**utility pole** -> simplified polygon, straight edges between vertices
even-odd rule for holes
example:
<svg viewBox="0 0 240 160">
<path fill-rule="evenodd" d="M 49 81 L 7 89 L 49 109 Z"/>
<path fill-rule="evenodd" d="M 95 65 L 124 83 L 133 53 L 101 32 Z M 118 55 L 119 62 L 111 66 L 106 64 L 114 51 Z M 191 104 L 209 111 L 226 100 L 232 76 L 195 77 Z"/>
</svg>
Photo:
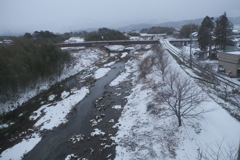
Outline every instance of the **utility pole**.
<svg viewBox="0 0 240 160">
<path fill-rule="evenodd" d="M 212 59 L 212 48 L 211 50 L 212 43 L 212 39 L 211 30 L 209 33 L 209 57 L 211 61 Z"/>
<path fill-rule="evenodd" d="M 192 24 L 190 24 L 190 58 L 189 65 L 191 69 L 192 67 Z"/>
</svg>

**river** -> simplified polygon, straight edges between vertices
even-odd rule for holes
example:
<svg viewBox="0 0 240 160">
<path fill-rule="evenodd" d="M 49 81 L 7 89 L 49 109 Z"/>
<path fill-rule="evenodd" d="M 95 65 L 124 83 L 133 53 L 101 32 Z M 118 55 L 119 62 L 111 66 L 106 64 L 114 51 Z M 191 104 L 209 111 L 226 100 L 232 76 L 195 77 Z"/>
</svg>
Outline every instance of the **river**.
<svg viewBox="0 0 240 160">
<path fill-rule="evenodd" d="M 111 107 L 118 105 L 123 106 L 127 103 L 125 97 L 129 95 L 129 91 L 131 88 L 131 82 L 126 81 L 118 86 L 110 87 L 109 85 L 112 80 L 117 77 L 118 73 L 124 70 L 124 66 L 129 57 L 127 56 L 119 61 L 113 65 L 113 69 L 110 70 L 107 75 L 97 80 L 91 88 L 90 86 L 90 94 L 84 98 L 81 102 L 76 105 L 76 110 L 71 114 L 69 114 L 69 122 L 67 125 L 63 125 L 51 131 L 46 132 L 46 135 L 42 139 L 23 159 L 29 160 L 36 159 L 40 160 L 51 159 L 64 159 L 70 154 L 75 154 L 75 156 L 79 158 L 96 159 L 113 159 L 115 156 L 115 143 L 111 140 L 111 136 L 112 136 L 116 133 L 117 129 L 113 127 L 119 118 L 121 113 L 121 109 L 115 109 Z M 69 139 L 75 135 L 81 135 L 84 139 L 75 143 L 70 142 Z M 97 128 L 104 132 L 104 135 L 99 135 L 91 136 L 91 133 Z M 71 84 L 67 80 L 64 85 L 68 85 L 72 86 L 72 84 L 79 83 L 78 80 L 71 79 Z M 94 119 L 100 121 L 97 125 L 93 126 L 90 120 Z M 98 99 L 97 103 L 93 103 L 97 101 Z"/>
</svg>

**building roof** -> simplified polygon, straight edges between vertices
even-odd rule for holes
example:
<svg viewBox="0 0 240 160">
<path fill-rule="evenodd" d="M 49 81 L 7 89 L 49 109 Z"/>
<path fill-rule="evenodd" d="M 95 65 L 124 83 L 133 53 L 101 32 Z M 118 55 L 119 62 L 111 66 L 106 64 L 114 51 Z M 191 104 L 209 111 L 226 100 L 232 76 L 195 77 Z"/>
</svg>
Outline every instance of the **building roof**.
<svg viewBox="0 0 240 160">
<path fill-rule="evenodd" d="M 231 52 L 225 52 L 229 54 L 240 55 L 240 51 L 235 51 Z"/>
</svg>

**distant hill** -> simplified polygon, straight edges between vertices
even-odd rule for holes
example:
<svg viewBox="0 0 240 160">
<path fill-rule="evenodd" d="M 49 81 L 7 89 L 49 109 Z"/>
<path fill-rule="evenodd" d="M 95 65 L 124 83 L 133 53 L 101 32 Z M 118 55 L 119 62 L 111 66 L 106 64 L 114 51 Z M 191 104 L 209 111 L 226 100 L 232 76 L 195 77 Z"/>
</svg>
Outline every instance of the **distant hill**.
<svg viewBox="0 0 240 160">
<path fill-rule="evenodd" d="M 176 21 L 171 22 L 167 22 L 156 24 L 140 24 L 130 25 L 123 27 L 118 28 L 118 30 L 123 31 L 130 31 L 135 30 L 139 31 L 144 28 L 150 28 L 155 26 L 168 27 L 180 28 L 184 25 L 186 24 L 193 23 L 198 25 L 202 25 L 201 24 L 203 20 L 203 18 L 199 18 L 199 19 L 188 20 Z M 232 25 L 236 25 L 240 24 L 240 17 L 229 17 L 229 20 L 234 24 Z"/>
</svg>

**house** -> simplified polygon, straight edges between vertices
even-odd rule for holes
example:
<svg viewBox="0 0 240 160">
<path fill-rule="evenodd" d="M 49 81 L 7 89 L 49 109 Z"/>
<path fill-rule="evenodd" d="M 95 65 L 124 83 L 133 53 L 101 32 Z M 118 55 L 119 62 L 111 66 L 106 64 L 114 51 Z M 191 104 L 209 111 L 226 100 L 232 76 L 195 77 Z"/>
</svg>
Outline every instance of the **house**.
<svg viewBox="0 0 240 160">
<path fill-rule="evenodd" d="M 215 48 L 211 50 L 211 55 L 210 59 L 215 60 L 219 59 L 218 58 L 218 50 L 217 52 L 216 48 Z"/>
<path fill-rule="evenodd" d="M 201 49 L 196 49 L 194 54 L 197 58 L 198 59 L 204 60 L 208 58 L 208 53 L 204 51 L 199 50 Z"/>
<path fill-rule="evenodd" d="M 219 52 L 218 55 L 218 71 L 221 72 L 228 74 L 230 76 L 236 77 L 240 77 L 240 51 L 235 51 L 231 52 Z"/>
</svg>

